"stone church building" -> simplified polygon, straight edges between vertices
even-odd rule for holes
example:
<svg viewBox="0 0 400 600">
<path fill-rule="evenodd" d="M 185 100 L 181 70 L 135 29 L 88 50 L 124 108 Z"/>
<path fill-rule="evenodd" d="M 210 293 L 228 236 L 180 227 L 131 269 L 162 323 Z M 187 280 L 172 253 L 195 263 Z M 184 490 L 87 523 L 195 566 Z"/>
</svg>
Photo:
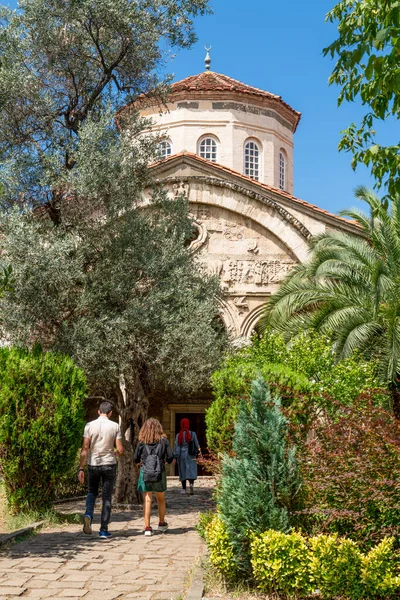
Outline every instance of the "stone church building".
<svg viewBox="0 0 400 600">
<path fill-rule="evenodd" d="M 296 263 L 304 261 L 308 253 L 307 241 L 310 236 L 332 229 L 356 234 L 357 228 L 351 222 L 308 203 L 294 196 L 293 163 L 294 137 L 301 115 L 279 96 L 245 84 L 210 70 L 210 59 L 207 53 L 205 71 L 172 84 L 166 107 L 161 111 L 158 103 L 147 100 L 140 110 L 142 116 L 150 117 L 154 124 L 152 131 L 163 137 L 160 147 L 161 160 L 152 166 L 155 178 L 163 182 L 173 198 L 182 194 L 187 197 L 198 237 L 190 245 L 210 271 L 218 275 L 226 294 L 221 306 L 221 315 L 231 338 L 239 343 L 252 334 L 260 318 L 265 302 Z M 192 398 L 182 404 L 172 398 L 157 416 L 162 420 L 165 430 L 172 442 L 182 416 L 189 416 L 204 448 L 204 414 L 211 398 Z"/>
</svg>

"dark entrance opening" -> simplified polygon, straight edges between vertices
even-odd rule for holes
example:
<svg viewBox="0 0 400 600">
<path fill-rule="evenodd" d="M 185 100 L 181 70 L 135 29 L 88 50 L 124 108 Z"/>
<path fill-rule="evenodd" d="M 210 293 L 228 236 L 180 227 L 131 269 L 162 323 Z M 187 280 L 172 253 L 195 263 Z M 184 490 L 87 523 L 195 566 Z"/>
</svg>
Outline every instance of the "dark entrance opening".
<svg viewBox="0 0 400 600">
<path fill-rule="evenodd" d="M 203 457 L 207 458 L 206 426 L 204 413 L 175 413 L 175 429 L 176 435 L 180 430 L 180 422 L 182 418 L 188 418 L 190 423 L 190 430 L 196 432 Z M 198 476 L 205 476 L 210 475 L 210 472 L 205 469 L 203 465 L 198 464 Z M 177 464 L 175 467 L 175 475 L 178 475 Z"/>
</svg>

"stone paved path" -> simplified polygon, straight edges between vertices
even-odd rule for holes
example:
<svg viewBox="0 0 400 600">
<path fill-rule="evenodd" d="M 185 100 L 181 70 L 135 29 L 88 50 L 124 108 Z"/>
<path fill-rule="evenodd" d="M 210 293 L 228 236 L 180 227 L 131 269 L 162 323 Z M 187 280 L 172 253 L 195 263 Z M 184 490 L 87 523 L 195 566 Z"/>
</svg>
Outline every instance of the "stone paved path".
<svg viewBox="0 0 400 600">
<path fill-rule="evenodd" d="M 110 528 L 114 537 L 108 541 L 101 541 L 98 537 L 99 510 L 94 518 L 94 533 L 90 536 L 84 535 L 79 525 L 67 525 L 57 529 L 45 530 L 33 537 L 2 550 L 0 557 L 0 600 L 20 598 L 45 599 L 55 598 L 64 600 L 82 598 L 89 600 L 175 600 L 181 597 L 187 577 L 197 558 L 204 553 L 204 546 L 194 527 L 198 520 L 198 514 L 212 507 L 211 492 L 213 480 L 203 478 L 195 488 L 195 496 L 180 495 L 179 483 L 175 480 L 169 483 L 167 494 L 167 518 L 170 529 L 164 534 L 155 532 L 152 537 L 144 537 L 142 513 L 139 509 L 128 512 L 114 511 Z M 158 521 L 156 511 L 153 507 L 152 525 L 156 525 Z M 83 503 L 75 507 L 82 512 Z"/>
</svg>

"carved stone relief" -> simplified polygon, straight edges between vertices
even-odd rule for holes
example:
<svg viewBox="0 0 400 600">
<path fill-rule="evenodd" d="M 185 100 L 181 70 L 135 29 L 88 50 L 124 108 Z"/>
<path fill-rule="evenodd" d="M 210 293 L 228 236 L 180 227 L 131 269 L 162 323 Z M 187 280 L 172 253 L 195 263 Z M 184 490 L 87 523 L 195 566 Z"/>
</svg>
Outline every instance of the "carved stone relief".
<svg viewBox="0 0 400 600">
<path fill-rule="evenodd" d="M 189 192 L 189 185 L 188 183 L 183 181 L 179 181 L 179 182 L 173 184 L 174 197 L 176 198 L 181 196 L 185 198 L 188 198 Z"/>
<path fill-rule="evenodd" d="M 278 283 L 283 280 L 286 275 L 293 267 L 295 262 L 287 260 L 267 260 L 227 260 L 223 261 L 222 275 L 222 280 L 232 286 L 237 283 L 252 284 L 258 286 L 263 286 Z"/>
<path fill-rule="evenodd" d="M 244 236 L 244 227 L 240 227 L 235 224 L 232 224 L 234 225 L 226 226 L 223 230 L 223 235 L 226 239 L 235 241 L 242 240 Z"/>
<path fill-rule="evenodd" d="M 252 240 L 248 240 L 247 245 L 247 252 L 258 254 L 259 252 L 258 244 L 258 240 L 254 239 L 250 239 Z"/>
<path fill-rule="evenodd" d="M 197 230 L 198 234 L 197 238 L 192 241 L 189 246 L 189 250 L 193 252 L 197 251 L 198 249 L 206 243 L 208 234 L 207 229 L 204 223 L 202 223 L 195 218 L 193 214 L 189 213 L 189 217 L 192 221 L 193 227 Z"/>
<path fill-rule="evenodd" d="M 249 311 L 249 306 L 247 302 L 246 301 L 246 296 L 242 296 L 234 298 L 233 303 L 236 307 L 238 311 L 238 314 L 241 315 Z"/>
</svg>

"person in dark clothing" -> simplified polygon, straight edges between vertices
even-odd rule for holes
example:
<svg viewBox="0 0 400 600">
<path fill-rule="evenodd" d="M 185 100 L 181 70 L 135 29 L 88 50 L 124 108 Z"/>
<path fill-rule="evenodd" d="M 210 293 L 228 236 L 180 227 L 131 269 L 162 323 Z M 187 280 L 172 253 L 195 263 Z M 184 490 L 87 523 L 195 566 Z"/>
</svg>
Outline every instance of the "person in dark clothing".
<svg viewBox="0 0 400 600">
<path fill-rule="evenodd" d="M 138 486 L 138 491 L 143 492 L 144 502 L 144 535 L 149 536 L 153 535 L 153 530 L 150 524 L 152 500 L 153 491 L 156 495 L 158 510 L 159 521 L 158 528 L 159 532 L 168 530 L 168 524 L 165 520 L 165 492 L 167 488 L 166 479 L 165 462 L 172 463 L 174 457 L 167 438 L 164 433 L 160 422 L 153 418 L 149 418 L 143 425 L 139 432 L 139 442 L 135 451 L 134 457 L 135 463 L 141 465 Z M 162 467 L 161 480 L 151 483 L 145 482 L 143 476 L 143 464 L 151 453 L 157 454 L 161 462 Z"/>
<path fill-rule="evenodd" d="M 178 465 L 179 478 L 181 482 L 183 495 L 187 492 L 187 479 L 189 482 L 189 492 L 192 496 L 194 492 L 194 482 L 197 478 L 197 457 L 200 453 L 200 449 L 196 433 L 194 431 L 190 431 L 190 421 L 186 418 L 181 419 L 181 431 L 176 435 L 174 451 L 174 456 Z"/>
</svg>

